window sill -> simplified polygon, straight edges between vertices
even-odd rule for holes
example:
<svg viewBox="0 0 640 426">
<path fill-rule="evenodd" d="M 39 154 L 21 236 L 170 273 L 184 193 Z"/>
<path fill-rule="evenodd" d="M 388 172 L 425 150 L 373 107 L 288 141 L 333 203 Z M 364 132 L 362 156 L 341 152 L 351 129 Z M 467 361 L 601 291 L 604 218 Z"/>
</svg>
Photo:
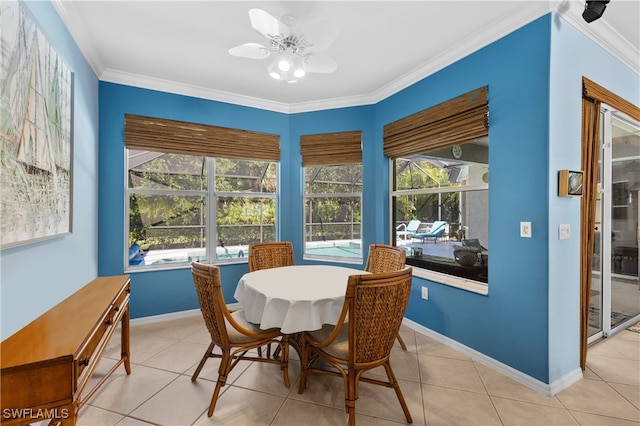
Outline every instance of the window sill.
<svg viewBox="0 0 640 426">
<path fill-rule="evenodd" d="M 416 266 L 412 266 L 412 272 L 413 276 L 432 281 L 464 290 L 482 295 L 488 295 L 488 285 L 480 282 L 454 276 L 437 272 L 424 269 Z"/>
<path fill-rule="evenodd" d="M 363 259 L 358 257 L 358 258 L 330 256 L 321 256 L 307 255 L 303 255 L 303 260 L 311 261 L 328 262 L 336 263 L 353 264 L 357 264 L 362 265 Z"/>
<path fill-rule="evenodd" d="M 187 269 L 191 267 L 191 262 L 174 262 L 176 263 L 155 264 L 149 265 L 129 266 L 125 266 L 124 273 L 128 274 L 133 273 L 165 271 L 183 269 Z M 248 262 L 248 258 L 234 258 L 232 259 L 220 259 L 210 262 L 203 260 L 200 262 L 219 266 L 246 263 Z"/>
</svg>

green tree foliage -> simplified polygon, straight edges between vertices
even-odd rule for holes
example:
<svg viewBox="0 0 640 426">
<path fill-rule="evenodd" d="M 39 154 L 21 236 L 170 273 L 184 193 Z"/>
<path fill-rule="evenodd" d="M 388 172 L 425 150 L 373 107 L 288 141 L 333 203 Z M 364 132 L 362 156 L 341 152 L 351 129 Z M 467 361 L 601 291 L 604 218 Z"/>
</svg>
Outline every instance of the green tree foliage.
<svg viewBox="0 0 640 426">
<path fill-rule="evenodd" d="M 346 165 L 330 165 L 310 167 L 305 168 L 305 188 L 306 198 L 305 203 L 306 233 L 308 241 L 327 240 L 361 239 L 361 214 L 362 170 L 361 164 L 348 164 Z M 322 194 L 333 194 L 333 196 L 317 196 Z"/>
<path fill-rule="evenodd" d="M 130 157 L 129 162 L 134 165 L 129 171 L 129 187 L 133 190 L 130 196 L 130 244 L 137 242 L 147 249 L 160 249 L 204 247 L 206 228 L 207 160 L 203 157 L 135 151 L 129 151 Z M 219 243 L 228 245 L 245 244 L 249 241 L 260 241 L 264 239 L 273 239 L 275 235 L 275 199 L 266 197 L 255 198 L 255 193 L 276 193 L 276 164 L 267 162 L 225 159 L 216 159 L 214 164 L 216 193 L 230 193 L 230 196 L 217 197 L 216 222 Z M 193 195 L 182 193 L 171 194 L 175 191 L 194 191 Z M 149 191 L 153 193 L 135 193 L 136 190 Z"/>
<path fill-rule="evenodd" d="M 445 220 L 449 222 L 456 222 L 458 217 L 459 209 L 458 205 L 459 195 L 458 191 L 446 193 L 414 194 L 396 197 L 395 204 L 396 222 L 407 222 L 413 219 L 417 219 L 426 222 L 432 222 L 438 220 Z M 421 156 L 417 156 L 407 159 L 395 159 L 396 181 L 396 189 L 402 190 L 450 187 L 456 185 L 449 182 L 449 171 L 442 167 L 438 167 L 434 161 Z"/>
</svg>

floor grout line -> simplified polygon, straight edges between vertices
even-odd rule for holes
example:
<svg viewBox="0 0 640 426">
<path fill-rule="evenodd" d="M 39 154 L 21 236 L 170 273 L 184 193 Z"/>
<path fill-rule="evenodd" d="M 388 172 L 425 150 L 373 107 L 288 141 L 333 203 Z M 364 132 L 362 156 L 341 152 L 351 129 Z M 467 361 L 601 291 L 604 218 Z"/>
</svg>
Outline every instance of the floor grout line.
<svg viewBox="0 0 640 426">
<path fill-rule="evenodd" d="M 505 396 L 492 395 L 490 389 L 490 383 L 486 380 L 491 380 L 491 376 L 484 377 L 481 373 L 478 363 L 467 359 L 461 359 L 452 354 L 454 356 L 447 356 L 446 352 L 440 352 L 440 345 L 431 346 L 433 343 L 425 341 L 429 350 L 425 353 L 420 351 L 421 346 L 418 342 L 420 336 L 418 332 L 414 331 L 410 338 L 405 340 L 413 342 L 407 352 L 417 364 L 417 371 L 416 378 L 398 379 L 400 381 L 406 381 L 416 383 L 420 398 L 422 411 L 422 419 L 425 424 L 429 424 L 434 421 L 442 421 L 442 417 L 433 417 L 433 414 L 427 408 L 426 399 L 428 396 L 425 392 L 425 386 L 451 390 L 454 394 L 460 392 L 473 394 L 480 395 L 485 395 L 488 399 L 490 405 L 486 405 L 484 410 L 492 410 L 495 417 L 502 425 L 513 421 L 510 414 L 501 413 L 498 409 L 495 397 L 506 402 L 499 403 L 501 404 L 523 403 L 530 407 L 534 411 L 544 407 L 549 412 L 556 412 L 553 410 L 562 410 L 571 417 L 576 423 L 580 424 L 575 413 L 581 413 L 592 416 L 600 416 L 608 419 L 622 421 L 629 421 L 628 419 L 611 415 L 600 414 L 597 412 L 585 411 L 585 409 L 572 409 L 559 397 L 565 390 L 553 396 L 554 400 L 559 405 L 551 404 L 543 404 L 531 397 L 528 401 L 526 396 L 521 399 L 516 399 Z M 177 343 L 186 342 L 191 344 L 206 345 L 206 343 L 202 343 L 202 339 L 198 339 L 197 334 L 202 332 L 202 327 L 195 327 L 190 323 L 185 323 L 184 327 L 189 330 L 189 333 L 181 339 L 176 339 L 147 331 L 140 333 L 141 340 L 146 336 L 171 340 L 176 340 L 168 347 L 162 348 L 146 359 L 137 363 L 132 362 L 133 366 L 140 366 L 160 372 L 176 375 L 165 384 L 127 413 L 118 412 L 111 408 L 103 408 L 90 404 L 87 404 L 97 409 L 103 410 L 123 417 L 117 422 L 122 422 L 122 420 L 127 418 L 152 424 L 156 424 L 130 414 L 144 405 L 149 403 L 153 404 L 152 400 L 178 380 L 184 377 L 191 378 L 189 372 L 198 364 L 199 360 L 192 365 L 181 372 L 177 372 L 154 366 L 144 364 L 157 355 L 170 348 L 175 347 Z M 457 361 L 466 361 L 472 363 L 473 369 L 480 380 L 483 391 L 464 388 L 464 382 L 460 382 L 463 386 L 457 385 L 453 386 L 448 382 L 443 382 L 436 384 L 428 382 L 429 377 L 424 377 L 428 370 L 422 368 L 422 361 L 428 362 L 429 358 L 441 360 L 442 366 L 449 368 Z M 292 383 L 290 391 L 283 395 L 253 388 L 251 384 L 243 386 L 239 386 L 235 384 L 249 369 L 252 363 L 248 363 L 240 372 L 232 382 L 228 382 L 221 392 L 221 396 L 233 387 L 245 389 L 267 395 L 280 397 L 282 400 L 274 414 L 273 418 L 269 419 L 267 424 L 275 426 L 281 422 L 276 420 L 282 415 L 289 400 L 298 403 L 311 404 L 327 408 L 335 409 L 336 407 L 311 400 L 296 399 L 292 395 L 297 382 Z M 613 390 L 615 395 L 622 401 L 624 401 L 635 409 L 640 419 L 640 410 L 637 406 L 631 399 L 632 394 L 627 393 L 628 397 L 626 397 L 612 385 L 617 384 L 627 386 L 631 386 L 640 389 L 640 385 L 636 386 L 628 383 L 620 383 L 605 379 L 603 375 L 602 364 L 602 360 L 598 363 L 598 367 L 601 371 L 600 374 L 591 368 L 589 368 L 589 359 L 587 359 L 587 367 L 592 377 L 581 379 L 605 382 L 609 390 Z M 617 347 L 609 348 L 616 351 L 616 355 L 624 356 L 627 361 L 640 363 Z M 598 357 L 608 359 L 603 363 L 606 365 L 615 365 L 615 361 L 622 358 L 598 355 Z M 192 425 L 202 421 L 202 416 L 207 414 L 208 404 L 197 416 L 195 421 L 191 423 Z M 215 384 L 215 379 L 198 377 L 207 383 L 211 383 Z M 394 421 L 379 417 L 380 421 L 395 425 Z M 598 343 L 602 345 L 612 344 L 613 340 Z M 635 339 L 621 339 L 629 342 L 636 343 Z M 500 383 L 501 386 L 510 386 L 509 382 Z M 250 403 L 250 401 L 240 401 L 239 404 Z M 377 415 L 371 414 L 371 418 L 377 418 Z M 635 345 L 630 345 L 630 350 L 634 349 Z M 446 414 L 439 413 L 438 415 L 446 417 Z M 449 377 L 445 375 L 438 378 L 440 382 L 442 377 Z M 359 415 L 367 416 L 361 412 L 358 412 Z M 178 329 L 176 325 L 176 329 L 172 327 L 172 332 Z M 114 361 L 115 358 L 104 357 Z M 640 342 L 637 342 L 637 346 L 640 347 Z M 414 362 L 409 360 L 407 356 L 407 362 Z M 409 333 L 405 329 L 405 335 Z M 498 393 L 504 393 L 503 389 Z M 490 411 L 484 411 L 486 415 Z M 452 361 L 446 363 L 444 360 Z M 418 396 L 414 394 L 417 401 Z M 611 339 L 616 337 L 614 336 L 608 338 Z M 440 393 L 436 389 L 436 394 Z M 139 344 L 144 345 L 143 341 Z M 290 362 L 290 371 L 292 366 Z M 506 401 L 513 401 L 508 403 Z M 405 371 L 411 371 L 411 369 Z"/>
</svg>

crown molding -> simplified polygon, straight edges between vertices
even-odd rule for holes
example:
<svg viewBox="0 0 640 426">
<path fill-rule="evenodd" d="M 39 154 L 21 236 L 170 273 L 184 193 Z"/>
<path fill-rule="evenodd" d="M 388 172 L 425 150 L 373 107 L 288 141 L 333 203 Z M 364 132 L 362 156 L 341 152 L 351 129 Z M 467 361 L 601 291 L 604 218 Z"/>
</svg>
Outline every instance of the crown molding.
<svg viewBox="0 0 640 426">
<path fill-rule="evenodd" d="M 78 14 L 72 1 L 56 0 L 51 0 L 51 3 L 66 27 L 71 36 L 77 44 L 85 59 L 98 77 L 102 74 L 105 68 L 98 55 L 93 48 L 94 44 L 81 18 Z"/>
<path fill-rule="evenodd" d="M 549 6 L 547 2 L 533 2 L 518 7 L 517 12 L 506 17 L 497 17 L 492 24 L 489 31 L 485 28 L 470 36 L 465 43 L 458 45 L 438 57 L 400 77 L 375 92 L 361 95 L 289 104 L 235 94 L 206 88 L 107 69 L 99 76 L 100 80 L 191 96 L 217 101 L 291 114 L 374 104 L 404 89 L 506 35 L 549 12 Z"/>
<path fill-rule="evenodd" d="M 460 60 L 465 57 L 509 34 L 546 14 L 550 11 L 550 3 L 544 2 L 532 1 L 519 6 L 515 13 L 505 16 L 498 17 L 490 24 L 470 35 L 464 42 L 452 47 L 445 52 L 431 59 L 427 63 L 423 64 L 381 88 L 373 94 L 374 102 L 379 102 L 396 93 Z"/>
<path fill-rule="evenodd" d="M 98 78 L 102 81 L 127 85 L 147 89 L 217 101 L 289 114 L 366 105 L 376 103 L 376 99 L 369 95 L 336 98 L 291 104 L 252 97 L 197 86 L 130 73 L 110 69 L 106 69 Z"/>
<path fill-rule="evenodd" d="M 625 39 L 609 24 L 605 21 L 596 21 L 588 23 L 582 19 L 582 13 L 584 9 L 584 2 L 565 1 L 559 8 L 558 15 L 617 59 L 633 70 L 635 72 L 640 74 L 640 50 L 636 49 L 629 41 Z"/>
<path fill-rule="evenodd" d="M 285 103 L 240 95 L 228 92 L 211 89 L 147 76 L 119 71 L 117 70 L 106 69 L 99 77 L 100 81 L 122 84 L 147 89 L 188 96 L 245 106 L 268 110 L 276 112 L 290 113 L 292 105 Z"/>
<path fill-rule="evenodd" d="M 580 1 L 560 0 L 526 2 L 518 7 L 516 11 L 508 16 L 497 17 L 493 22 L 466 39 L 463 43 L 457 45 L 373 92 L 360 95 L 289 104 L 263 99 L 140 75 L 105 68 L 93 48 L 92 40 L 77 13 L 73 2 L 61 0 L 52 0 L 52 4 L 71 34 L 75 34 L 74 39 L 89 64 L 101 81 L 124 84 L 142 88 L 189 96 L 288 114 L 375 104 L 458 61 L 550 12 L 557 14 L 634 71 L 640 74 L 640 52 L 607 23 L 603 21 L 596 25 L 585 23 L 581 16 L 584 3 Z"/>
</svg>

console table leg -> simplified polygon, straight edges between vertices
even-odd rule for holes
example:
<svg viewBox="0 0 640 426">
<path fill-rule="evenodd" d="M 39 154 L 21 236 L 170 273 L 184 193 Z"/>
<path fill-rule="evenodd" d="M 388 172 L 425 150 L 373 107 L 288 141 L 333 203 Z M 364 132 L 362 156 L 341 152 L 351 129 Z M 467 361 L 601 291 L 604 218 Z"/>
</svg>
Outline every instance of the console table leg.
<svg viewBox="0 0 640 426">
<path fill-rule="evenodd" d="M 121 359 L 123 359 L 126 372 L 128 375 L 131 374 L 130 357 L 130 310 L 128 305 L 126 311 L 122 317 L 121 340 Z"/>
</svg>

